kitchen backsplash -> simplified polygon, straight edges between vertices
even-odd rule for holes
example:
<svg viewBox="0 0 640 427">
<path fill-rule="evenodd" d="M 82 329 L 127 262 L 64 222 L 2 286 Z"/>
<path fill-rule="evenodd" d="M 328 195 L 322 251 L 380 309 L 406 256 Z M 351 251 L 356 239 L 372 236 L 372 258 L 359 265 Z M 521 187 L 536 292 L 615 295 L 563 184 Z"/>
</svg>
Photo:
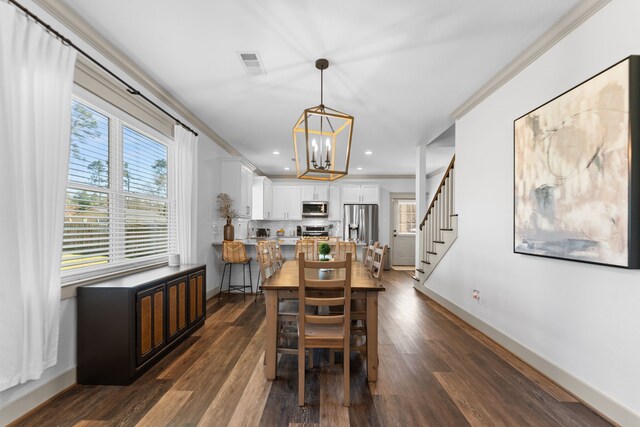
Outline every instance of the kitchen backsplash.
<svg viewBox="0 0 640 427">
<path fill-rule="evenodd" d="M 237 218 L 233 220 L 235 239 L 241 239 L 249 237 L 250 229 L 266 228 L 271 230 L 271 236 L 276 236 L 276 231 L 283 228 L 287 237 L 296 236 L 297 226 L 321 226 L 328 225 L 332 226 L 329 232 L 330 236 L 341 236 L 342 232 L 341 221 L 331 221 L 326 219 L 316 218 L 307 218 L 300 220 L 291 220 L 287 221 L 281 220 L 250 220 Z M 218 241 L 222 240 L 223 232 L 223 227 L 226 222 L 223 220 L 217 220 L 213 226 L 213 237 L 214 241 Z"/>
</svg>

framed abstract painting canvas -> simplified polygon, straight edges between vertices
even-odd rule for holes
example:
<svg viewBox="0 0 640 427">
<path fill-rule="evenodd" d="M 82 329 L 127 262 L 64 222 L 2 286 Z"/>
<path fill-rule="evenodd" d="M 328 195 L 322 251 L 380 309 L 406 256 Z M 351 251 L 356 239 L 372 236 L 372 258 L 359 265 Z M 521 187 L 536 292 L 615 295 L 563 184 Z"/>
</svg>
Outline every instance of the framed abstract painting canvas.
<svg viewBox="0 0 640 427">
<path fill-rule="evenodd" d="M 629 268 L 640 268 L 640 208 L 640 56 L 631 56 L 514 121 L 514 252 L 519 253 Z"/>
</svg>

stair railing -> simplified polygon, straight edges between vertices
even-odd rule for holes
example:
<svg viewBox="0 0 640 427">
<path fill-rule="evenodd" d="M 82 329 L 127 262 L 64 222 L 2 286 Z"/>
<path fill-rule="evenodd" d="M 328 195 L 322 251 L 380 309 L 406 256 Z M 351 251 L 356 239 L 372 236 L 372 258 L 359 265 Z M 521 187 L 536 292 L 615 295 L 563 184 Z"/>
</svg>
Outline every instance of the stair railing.
<svg viewBox="0 0 640 427">
<path fill-rule="evenodd" d="M 454 172 L 455 154 L 451 160 L 447 168 L 432 200 L 419 226 L 422 241 L 421 258 L 421 264 L 431 264 L 430 259 L 436 255 L 438 251 L 437 245 L 446 243 L 443 240 L 443 231 L 452 231 L 452 217 L 454 217 L 454 192 L 455 176 Z M 415 270 L 419 273 L 424 273 L 424 269 L 420 268 Z"/>
</svg>

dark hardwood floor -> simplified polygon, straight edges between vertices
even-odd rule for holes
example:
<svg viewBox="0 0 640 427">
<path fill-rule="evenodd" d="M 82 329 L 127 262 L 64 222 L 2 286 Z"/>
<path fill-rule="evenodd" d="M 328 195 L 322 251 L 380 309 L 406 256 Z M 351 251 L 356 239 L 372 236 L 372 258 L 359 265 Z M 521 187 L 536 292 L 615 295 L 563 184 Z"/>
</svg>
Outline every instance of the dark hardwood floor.
<svg viewBox="0 0 640 427">
<path fill-rule="evenodd" d="M 264 379 L 262 358 L 265 333 L 265 312 L 263 296 L 255 304 L 250 297 L 243 303 L 241 296 L 217 303 L 217 297 L 209 301 L 206 325 L 130 386 L 72 386 L 13 424 L 17 426 L 226 426 L 295 426 L 299 425 L 410 426 L 593 426 L 610 425 L 595 413 L 514 356 L 431 300 L 416 292 L 408 272 L 386 271 L 384 280 L 387 291 L 379 295 L 379 381 L 367 384 L 362 357 L 354 352 L 351 357 L 351 407 L 342 407 L 342 380 L 340 363 L 329 368 L 327 351 L 319 350 L 314 355 L 315 367 L 307 370 L 307 405 L 303 408 L 297 407 L 297 358 L 286 354 L 279 359 L 277 380 L 270 382 Z"/>
</svg>

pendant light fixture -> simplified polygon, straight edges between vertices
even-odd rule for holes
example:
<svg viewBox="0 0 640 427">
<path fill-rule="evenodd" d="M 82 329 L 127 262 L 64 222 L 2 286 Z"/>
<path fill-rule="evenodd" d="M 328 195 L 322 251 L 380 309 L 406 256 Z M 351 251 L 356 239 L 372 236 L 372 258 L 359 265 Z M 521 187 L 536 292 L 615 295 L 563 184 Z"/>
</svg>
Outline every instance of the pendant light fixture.
<svg viewBox="0 0 640 427">
<path fill-rule="evenodd" d="M 321 94 L 320 105 L 305 109 L 293 128 L 294 149 L 298 179 L 323 180 L 331 181 L 348 175 L 349 161 L 353 128 L 353 116 L 341 112 L 327 107 L 323 103 L 323 72 L 330 66 L 327 59 L 318 59 L 315 64 L 321 75 Z"/>
</svg>

